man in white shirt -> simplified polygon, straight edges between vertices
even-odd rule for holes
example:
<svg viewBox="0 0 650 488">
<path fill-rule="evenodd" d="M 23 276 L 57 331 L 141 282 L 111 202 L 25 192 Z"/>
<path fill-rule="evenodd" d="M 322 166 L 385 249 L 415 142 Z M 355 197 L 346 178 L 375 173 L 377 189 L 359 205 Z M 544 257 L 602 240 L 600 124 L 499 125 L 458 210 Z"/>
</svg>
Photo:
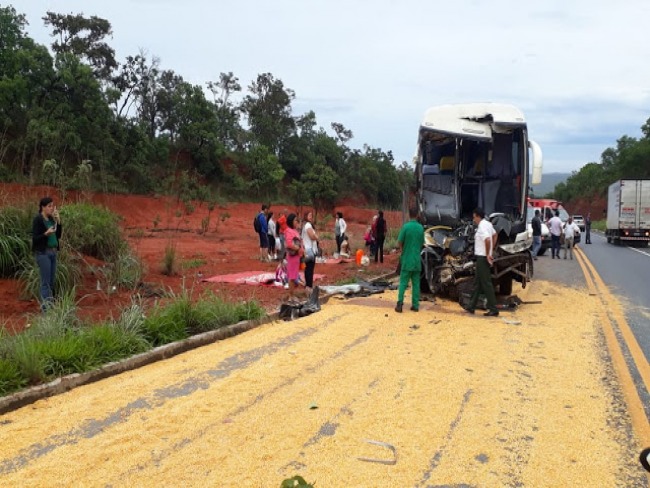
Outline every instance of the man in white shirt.
<svg viewBox="0 0 650 488">
<path fill-rule="evenodd" d="M 496 307 L 496 300 L 495 291 L 492 282 L 490 268 L 493 262 L 493 251 L 496 245 L 496 233 L 491 223 L 485 219 L 485 212 L 480 208 L 476 208 L 473 213 L 473 220 L 477 227 L 474 243 L 474 253 L 476 257 L 475 286 L 470 302 L 465 310 L 469 313 L 474 314 L 479 295 L 482 293 L 487 297 L 487 305 L 488 311 L 483 315 L 488 316 L 498 316 L 499 313 Z"/>
<path fill-rule="evenodd" d="M 559 211 L 555 209 L 555 214 L 548 222 L 548 226 L 550 231 L 551 237 L 551 245 L 552 257 L 553 259 L 557 258 L 560 259 L 559 253 L 560 251 L 560 237 L 563 231 L 563 224 L 559 216 Z"/>
<path fill-rule="evenodd" d="M 573 259 L 573 254 L 572 250 L 574 246 L 574 238 L 576 233 L 580 234 L 580 229 L 573 221 L 572 217 L 569 217 L 565 225 L 564 230 L 565 242 L 564 255 L 564 259 L 567 259 L 567 250 L 571 260 Z"/>
</svg>

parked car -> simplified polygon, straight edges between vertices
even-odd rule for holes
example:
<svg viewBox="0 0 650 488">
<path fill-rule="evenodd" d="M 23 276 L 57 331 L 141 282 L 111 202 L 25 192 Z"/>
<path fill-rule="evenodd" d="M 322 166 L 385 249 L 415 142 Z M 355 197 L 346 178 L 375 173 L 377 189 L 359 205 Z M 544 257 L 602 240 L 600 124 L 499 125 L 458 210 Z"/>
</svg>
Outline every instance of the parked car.
<svg viewBox="0 0 650 488">
<path fill-rule="evenodd" d="M 573 215 L 573 220 L 576 225 L 580 228 L 581 232 L 585 232 L 585 223 L 584 219 L 582 215 Z"/>
</svg>

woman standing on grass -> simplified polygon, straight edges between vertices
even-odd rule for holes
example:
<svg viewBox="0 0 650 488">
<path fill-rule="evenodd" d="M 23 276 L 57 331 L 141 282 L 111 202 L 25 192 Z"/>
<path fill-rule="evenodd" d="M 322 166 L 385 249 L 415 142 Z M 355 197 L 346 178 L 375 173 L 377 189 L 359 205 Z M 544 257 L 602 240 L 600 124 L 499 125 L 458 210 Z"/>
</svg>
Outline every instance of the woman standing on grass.
<svg viewBox="0 0 650 488">
<path fill-rule="evenodd" d="M 35 254 L 35 258 L 39 269 L 40 279 L 41 310 L 44 312 L 52 305 L 56 271 L 57 254 L 62 233 L 62 227 L 59 214 L 57 209 L 51 197 L 43 197 L 39 203 L 39 212 L 33 220 L 32 231 L 32 250 Z"/>
<path fill-rule="evenodd" d="M 289 283 L 289 300 L 295 298 L 295 289 L 299 282 L 299 277 L 300 259 L 303 254 L 302 242 L 297 230 L 297 218 L 295 213 L 292 213 L 287 216 L 286 223 L 286 228 L 284 232 L 285 239 L 287 267 L 287 276 Z"/>
</svg>

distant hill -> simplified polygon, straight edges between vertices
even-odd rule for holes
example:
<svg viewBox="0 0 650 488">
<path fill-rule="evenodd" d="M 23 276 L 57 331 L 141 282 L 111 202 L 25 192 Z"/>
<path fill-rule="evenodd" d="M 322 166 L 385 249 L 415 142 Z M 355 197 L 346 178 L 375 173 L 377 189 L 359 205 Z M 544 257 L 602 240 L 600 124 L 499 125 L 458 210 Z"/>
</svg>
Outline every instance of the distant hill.
<svg viewBox="0 0 650 488">
<path fill-rule="evenodd" d="M 532 192 L 536 198 L 540 198 L 553 191 L 556 185 L 560 183 L 565 182 L 572 173 L 543 173 L 542 178 L 541 184 L 532 186 Z"/>
</svg>

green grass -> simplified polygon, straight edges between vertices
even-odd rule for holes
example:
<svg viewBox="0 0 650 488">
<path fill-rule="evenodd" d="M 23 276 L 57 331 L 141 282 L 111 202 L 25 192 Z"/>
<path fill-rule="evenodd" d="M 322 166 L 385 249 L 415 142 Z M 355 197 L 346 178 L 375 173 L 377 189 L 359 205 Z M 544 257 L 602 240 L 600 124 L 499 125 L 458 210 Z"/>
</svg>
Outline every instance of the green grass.
<svg viewBox="0 0 650 488">
<path fill-rule="evenodd" d="M 186 260 L 182 262 L 181 267 L 184 269 L 193 269 L 201 267 L 207 264 L 207 260 L 199 258 L 196 258 L 192 259 Z"/>
<path fill-rule="evenodd" d="M 0 276 L 8 278 L 14 276 L 20 269 L 22 261 L 23 262 L 31 257 L 31 234 L 32 220 L 37 211 L 34 205 L 26 204 L 19 206 L 8 206 L 0 208 Z"/>
<path fill-rule="evenodd" d="M 594 230 L 603 231 L 603 233 L 606 229 L 606 220 L 602 220 L 594 221 L 592 219 L 591 229 Z"/>
<path fill-rule="evenodd" d="M 75 251 L 107 261 L 113 261 L 127 248 L 127 244 L 122 235 L 119 225 L 121 217 L 106 208 L 85 203 L 77 203 L 63 206 L 60 210 L 63 228 L 63 236 L 62 241 L 67 243 Z"/>
<path fill-rule="evenodd" d="M 107 363 L 117 361 L 168 343 L 186 338 L 190 335 L 216 329 L 245 320 L 260 318 L 265 314 L 264 310 L 256 301 L 242 302 L 228 302 L 209 292 L 194 300 L 190 291 L 184 290 L 166 303 L 159 302 L 151 310 L 145 310 L 141 302 L 134 301 L 122 310 L 118 319 L 99 324 L 85 324 L 76 316 L 77 305 L 70 294 L 56 301 L 47 314 L 34 316 L 32 327 L 21 334 L 11 337 L 4 333 L 0 339 L 0 396 L 6 395 L 27 386 L 43 383 L 64 375 L 92 370 Z"/>
</svg>

